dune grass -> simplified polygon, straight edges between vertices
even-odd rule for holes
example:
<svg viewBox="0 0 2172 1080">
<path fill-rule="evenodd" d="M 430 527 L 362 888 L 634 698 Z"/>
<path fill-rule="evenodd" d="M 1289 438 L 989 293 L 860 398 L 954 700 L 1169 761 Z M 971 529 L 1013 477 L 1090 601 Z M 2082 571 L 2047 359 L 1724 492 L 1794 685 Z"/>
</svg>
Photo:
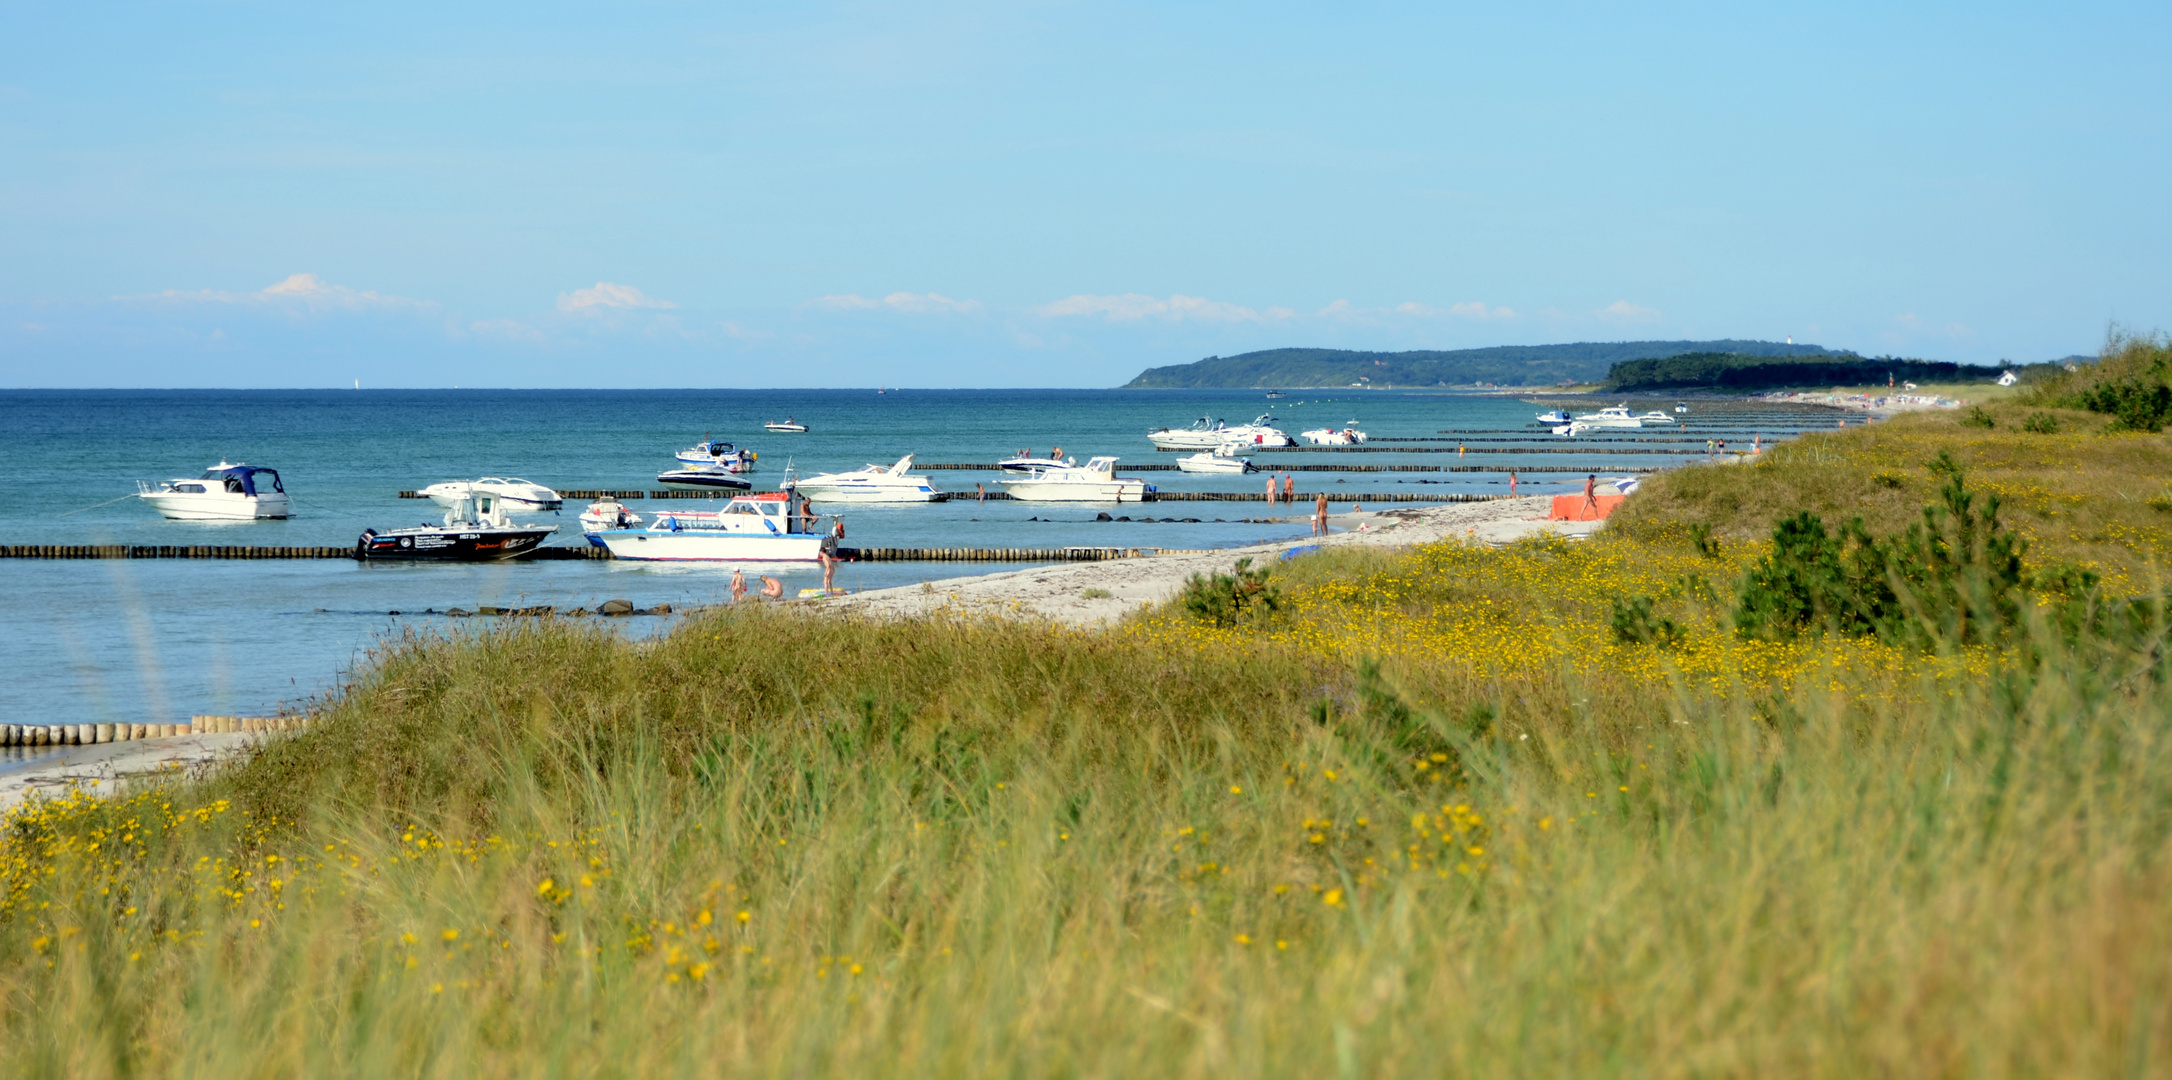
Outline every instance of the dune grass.
<svg viewBox="0 0 2172 1080">
<path fill-rule="evenodd" d="M 1581 543 L 1326 552 L 1275 565 L 1276 610 L 1222 629 L 1169 608 L 1105 631 L 947 617 L 872 624 L 770 609 L 700 613 L 653 642 L 556 621 L 390 644 L 320 721 L 211 779 L 38 804 L 6 820 L 0 852 L 0 1075 L 1458 1075 L 2162 1075 L 2172 1056 L 2172 732 L 2162 638 L 2072 646 L 2041 628 L 2029 651 L 1903 652 L 1857 638 L 1745 643 L 1723 625 L 1732 587 L 1757 542 L 1698 543 L 1678 513 Z M 1837 437 L 1824 453 L 1907 456 L 1936 441 L 1996 462 L 1977 431 L 1900 422 Z M 1665 507 L 1704 506 L 1670 485 L 1699 471 L 1734 480 L 1737 512 L 1753 513 L 1768 469 L 1807 493 L 1832 480 L 1809 452 L 1797 463 L 1679 472 L 1651 485 Z M 1687 629 L 1676 647 L 1620 641 L 1607 624 L 1613 596 L 1650 591 Z"/>
</svg>

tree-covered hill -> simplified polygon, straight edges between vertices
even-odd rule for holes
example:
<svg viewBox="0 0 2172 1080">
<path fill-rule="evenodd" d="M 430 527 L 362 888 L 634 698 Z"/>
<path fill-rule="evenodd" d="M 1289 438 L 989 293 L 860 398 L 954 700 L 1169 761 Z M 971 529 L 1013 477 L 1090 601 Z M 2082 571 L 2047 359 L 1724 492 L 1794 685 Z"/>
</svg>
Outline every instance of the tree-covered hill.
<svg viewBox="0 0 2172 1080">
<path fill-rule="evenodd" d="M 1659 358 L 1628 360 L 1612 365 L 1603 388 L 1609 391 L 1644 391 L 1678 389 L 1745 391 L 1802 386 L 1858 386 L 1908 382 L 1987 382 L 1998 378 L 2003 368 L 1901 358 L 1867 358 L 1852 354 L 1782 357 L 1735 352 L 1704 351 Z"/>
<path fill-rule="evenodd" d="M 1612 365 L 1625 361 L 1701 352 L 1774 356 L 1842 356 L 1820 346 L 1744 340 L 1696 341 L 1591 342 L 1533 346 L 1507 346 L 1445 351 L 1373 352 L 1317 348 L 1281 348 L 1149 369 L 1127 384 L 1125 388 L 1345 387 L 1358 383 L 1375 388 L 1465 386 L 1481 383 L 1523 386 L 1597 382 Z"/>
</svg>

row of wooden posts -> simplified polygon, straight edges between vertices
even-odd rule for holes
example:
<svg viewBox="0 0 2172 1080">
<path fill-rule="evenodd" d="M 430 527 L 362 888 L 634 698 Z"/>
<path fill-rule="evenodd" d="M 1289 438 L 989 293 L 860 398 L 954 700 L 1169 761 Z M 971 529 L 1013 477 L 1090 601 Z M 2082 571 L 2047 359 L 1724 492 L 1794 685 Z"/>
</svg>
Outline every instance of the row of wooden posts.
<svg viewBox="0 0 2172 1080">
<path fill-rule="evenodd" d="M 194 734 L 257 733 L 300 730 L 312 720 L 305 716 L 252 717 L 197 715 L 188 724 L 98 723 L 41 725 L 35 724 L 0 724 L 0 746 L 88 745 L 149 739 L 180 737 Z"/>
</svg>

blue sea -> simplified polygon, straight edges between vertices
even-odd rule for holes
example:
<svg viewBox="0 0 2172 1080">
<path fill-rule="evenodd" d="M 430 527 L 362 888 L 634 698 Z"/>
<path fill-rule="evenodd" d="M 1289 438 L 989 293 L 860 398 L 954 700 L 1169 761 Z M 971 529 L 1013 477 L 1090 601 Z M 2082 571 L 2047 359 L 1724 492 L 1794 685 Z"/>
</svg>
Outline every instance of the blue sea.
<svg viewBox="0 0 2172 1080">
<path fill-rule="evenodd" d="M 1144 433 L 1211 415 L 1236 424 L 1266 412 L 1288 433 L 1356 421 L 1374 438 L 1486 439 L 1533 432 L 1536 407 L 1513 397 L 1385 391 L 1297 391 L 1271 402 L 1256 391 L 887 390 L 669 391 L 364 390 L 335 391 L 0 391 L 0 544 L 351 545 L 362 530 L 435 521 L 435 505 L 395 495 L 443 480 L 505 474 L 563 489 L 650 489 L 675 452 L 711 435 L 758 451 L 757 488 L 773 488 L 788 466 L 805 475 L 916 456 L 920 463 L 988 463 L 1025 449 L 1118 455 L 1125 464 L 1172 464 L 1177 455 L 1155 452 Z M 496 565 L 363 565 L 348 561 L 0 560 L 0 590 L 11 613 L 0 657 L 0 723 L 185 722 L 192 713 L 261 714 L 331 692 L 385 639 L 419 627 L 462 632 L 480 622 L 416 613 L 477 605 L 591 607 L 611 597 L 683 607 L 719 601 L 729 570 L 600 561 L 543 561 Z M 1106 509 L 1130 517 L 1200 521 L 1096 521 L 1102 507 L 965 501 L 919 506 L 843 508 L 849 547 L 1223 547 L 1305 535 L 1304 515 L 1254 502 L 1185 502 Z M 1549 464 L 1606 471 L 1686 460 L 1657 451 L 1640 455 L 1267 454 L 1259 464 L 1489 464 L 1494 473 L 1298 473 L 1304 494 L 1506 493 L 1507 470 Z M 278 468 L 296 509 L 292 520 L 223 524 L 169 522 L 132 497 L 137 482 L 195 475 L 220 459 Z M 1830 421 L 1816 414 L 1735 403 L 1696 404 L 1683 435 L 1773 439 Z M 846 564 L 837 585 L 863 590 L 1011 567 L 946 563 Z M 1264 478 L 1139 473 L 1162 490 L 1261 490 Z M 933 471 L 943 491 L 1001 490 L 995 472 Z M 1572 490 L 1582 474 L 1523 474 L 1520 494 Z M 570 501 L 553 545 L 583 544 Z M 789 416 L 811 425 L 807 434 L 770 434 L 761 424 Z M 613 620 L 620 633 L 655 633 L 670 619 Z M 806 574 L 786 577 L 788 587 L 818 583 Z"/>
</svg>

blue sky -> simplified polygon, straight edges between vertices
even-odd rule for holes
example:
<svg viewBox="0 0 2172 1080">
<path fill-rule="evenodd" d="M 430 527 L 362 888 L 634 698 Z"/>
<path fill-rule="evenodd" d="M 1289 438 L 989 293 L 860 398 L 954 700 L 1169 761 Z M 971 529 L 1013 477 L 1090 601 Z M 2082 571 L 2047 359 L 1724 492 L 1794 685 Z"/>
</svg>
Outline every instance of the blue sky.
<svg viewBox="0 0 2172 1080">
<path fill-rule="evenodd" d="M 1786 337 L 1859 350 L 1983 362 L 2092 352 L 2110 324 L 2172 329 L 2171 5 L 1494 4 L 78 5 L 9 3 L 0 40 L 0 386 L 707 386 L 1109 386 L 1149 366 L 1289 344 L 1395 349 L 1645 338 Z"/>
</svg>

